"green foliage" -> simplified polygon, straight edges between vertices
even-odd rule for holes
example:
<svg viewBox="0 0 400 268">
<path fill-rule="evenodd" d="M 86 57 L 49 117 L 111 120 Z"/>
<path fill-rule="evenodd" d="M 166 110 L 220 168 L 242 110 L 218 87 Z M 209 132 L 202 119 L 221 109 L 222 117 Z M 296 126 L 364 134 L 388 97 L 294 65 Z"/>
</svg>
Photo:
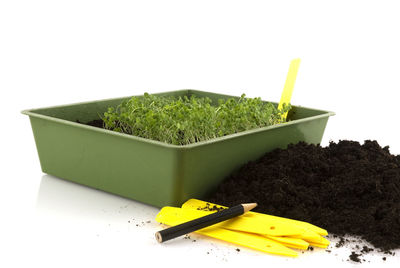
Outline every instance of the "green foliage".
<svg viewBox="0 0 400 268">
<path fill-rule="evenodd" d="M 220 99 L 217 104 L 212 103 L 211 99 L 197 97 L 193 95 L 190 98 L 186 96 L 182 97 L 168 97 L 152 95 L 146 93 L 142 97 L 133 97 L 116 107 L 109 107 L 103 118 L 105 128 L 116 131 L 150 139 L 177 145 L 183 145 L 211 139 L 243 131 L 275 124 L 283 122 L 281 115 L 290 109 L 290 105 L 286 106 L 282 110 L 278 110 L 272 103 L 263 103 L 260 98 L 245 98 L 245 93 L 238 99 L 231 98 L 226 100 Z"/>
</svg>

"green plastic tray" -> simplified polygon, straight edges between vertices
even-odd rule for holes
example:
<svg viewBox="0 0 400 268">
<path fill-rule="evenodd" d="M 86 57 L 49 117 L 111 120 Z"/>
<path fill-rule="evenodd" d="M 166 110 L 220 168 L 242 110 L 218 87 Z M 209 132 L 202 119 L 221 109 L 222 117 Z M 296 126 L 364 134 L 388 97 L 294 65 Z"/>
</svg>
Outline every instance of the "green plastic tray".
<svg viewBox="0 0 400 268">
<path fill-rule="evenodd" d="M 83 123 L 97 118 L 110 106 L 115 106 L 128 97 L 21 111 L 31 118 L 30 119 L 42 170 L 46 173 L 68 180 L 136 200 L 159 207 L 169 205 L 178 206 L 190 198 L 203 198 L 212 192 L 223 179 L 233 171 L 249 161 L 257 159 L 267 152 L 279 147 L 284 149 L 288 144 L 303 141 L 316 144 L 320 143 L 329 117 L 335 113 L 295 106 L 290 115 L 291 121 L 283 124 L 260 128 L 188 145 L 181 146 L 173 145 L 76 123 L 76 119 Z M 207 96 L 214 100 L 231 96 L 193 90 L 181 90 L 156 94 L 180 96 L 194 94 L 201 97 Z"/>
</svg>

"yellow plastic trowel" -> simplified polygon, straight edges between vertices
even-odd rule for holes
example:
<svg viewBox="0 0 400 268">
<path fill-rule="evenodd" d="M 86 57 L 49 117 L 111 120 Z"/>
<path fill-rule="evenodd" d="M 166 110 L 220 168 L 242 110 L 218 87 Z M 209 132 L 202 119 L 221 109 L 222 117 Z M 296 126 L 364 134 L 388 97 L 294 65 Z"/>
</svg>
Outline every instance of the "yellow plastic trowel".
<svg viewBox="0 0 400 268">
<path fill-rule="evenodd" d="M 284 87 L 278 107 L 278 109 L 281 109 L 286 105 L 290 104 L 290 102 L 292 95 L 297 75 L 301 60 L 298 57 L 297 59 L 293 59 L 290 64 L 289 69 Z M 282 115 L 282 119 L 285 120 L 287 116 L 287 112 Z"/>
<path fill-rule="evenodd" d="M 237 217 L 211 226 L 197 231 L 196 233 L 222 240 L 268 253 L 294 257 L 298 256 L 299 253 L 289 248 L 300 249 L 307 249 L 310 245 L 325 248 L 329 245 L 329 241 L 321 235 L 328 235 L 326 230 L 311 224 L 305 222 L 253 212 L 248 212 L 243 215 Z M 215 207 L 222 209 L 226 207 L 195 199 L 191 199 L 183 204 L 181 208 L 173 207 L 163 207 L 156 217 L 156 221 L 164 224 L 173 226 L 216 212 Z"/>
</svg>

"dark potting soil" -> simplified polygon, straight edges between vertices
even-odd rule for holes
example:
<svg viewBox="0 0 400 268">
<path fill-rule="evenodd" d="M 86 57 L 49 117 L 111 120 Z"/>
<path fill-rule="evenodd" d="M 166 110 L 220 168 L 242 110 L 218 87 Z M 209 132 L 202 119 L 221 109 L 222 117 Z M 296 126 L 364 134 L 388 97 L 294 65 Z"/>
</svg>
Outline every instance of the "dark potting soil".
<svg viewBox="0 0 400 268">
<path fill-rule="evenodd" d="M 287 149 L 278 149 L 266 154 L 256 161 L 249 162 L 222 182 L 216 192 L 207 199 L 211 202 L 227 206 L 232 206 L 240 203 L 257 202 L 258 206 L 253 210 L 260 212 L 305 221 L 327 229 L 331 233 L 340 236 L 351 235 L 363 238 L 377 248 L 386 251 L 400 247 L 400 156 L 391 155 L 387 146 L 383 148 L 375 141 L 366 140 L 362 146 L 359 142 L 343 140 L 337 143 L 331 142 L 328 147 L 307 144 L 302 142 L 295 145 L 289 145 Z M 358 257 L 354 253 L 352 259 Z"/>
</svg>

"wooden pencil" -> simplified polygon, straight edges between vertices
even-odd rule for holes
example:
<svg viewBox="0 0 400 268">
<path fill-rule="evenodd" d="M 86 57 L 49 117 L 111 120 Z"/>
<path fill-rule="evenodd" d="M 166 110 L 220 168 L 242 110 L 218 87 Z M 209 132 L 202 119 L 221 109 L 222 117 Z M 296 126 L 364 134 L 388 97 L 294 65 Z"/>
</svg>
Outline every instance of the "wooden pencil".
<svg viewBox="0 0 400 268">
<path fill-rule="evenodd" d="M 163 230 L 159 231 L 155 233 L 156 240 L 161 243 L 169 240 L 189 233 L 212 225 L 232 218 L 236 217 L 245 213 L 257 206 L 257 203 L 250 203 L 246 204 L 242 204 L 225 209 L 218 212 L 207 215 L 188 222 L 183 223 Z"/>
</svg>

